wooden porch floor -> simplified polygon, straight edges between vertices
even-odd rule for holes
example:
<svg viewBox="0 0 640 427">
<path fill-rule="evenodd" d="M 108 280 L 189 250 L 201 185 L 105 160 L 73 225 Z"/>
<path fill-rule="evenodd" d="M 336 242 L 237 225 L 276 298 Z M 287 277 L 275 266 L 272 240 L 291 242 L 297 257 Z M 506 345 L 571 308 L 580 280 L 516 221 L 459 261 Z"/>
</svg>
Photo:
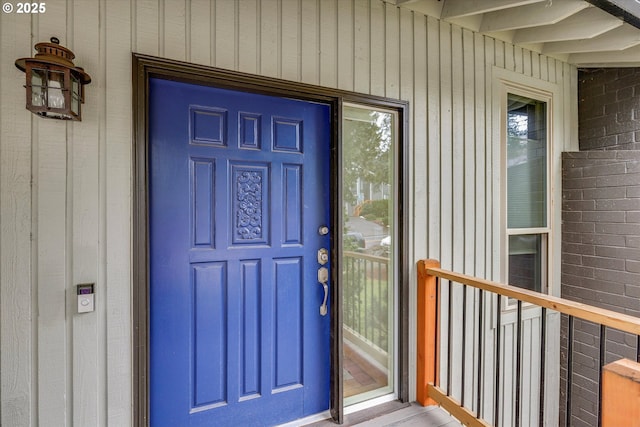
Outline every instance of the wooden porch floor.
<svg viewBox="0 0 640 427">
<path fill-rule="evenodd" d="M 398 402 L 390 402 L 390 403 L 351 414 L 345 416 L 345 423 L 341 426 L 377 427 L 461 427 L 462 424 L 438 406 L 433 406 L 423 407 L 416 403 L 408 404 L 402 404 Z M 337 427 L 338 425 L 328 420 L 311 424 L 307 427 Z"/>
</svg>

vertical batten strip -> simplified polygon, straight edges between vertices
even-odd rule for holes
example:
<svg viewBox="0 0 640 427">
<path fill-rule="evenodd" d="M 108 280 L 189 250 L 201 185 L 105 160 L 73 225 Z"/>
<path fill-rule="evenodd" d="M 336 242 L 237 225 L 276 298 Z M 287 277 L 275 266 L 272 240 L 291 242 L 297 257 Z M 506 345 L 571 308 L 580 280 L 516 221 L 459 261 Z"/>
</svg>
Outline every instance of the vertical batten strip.
<svg viewBox="0 0 640 427">
<path fill-rule="evenodd" d="M 473 122 L 475 126 L 473 139 L 474 143 L 475 173 L 473 190 L 475 198 L 474 210 L 475 214 L 475 222 L 473 226 L 475 233 L 475 244 L 474 257 L 475 261 L 474 272 L 479 277 L 486 277 L 485 252 L 485 247 L 487 239 L 486 217 L 486 204 L 487 196 L 485 175 L 487 166 L 486 162 L 487 142 L 485 121 L 485 71 L 487 66 L 485 59 L 485 40 L 484 36 L 473 34 L 474 46 L 474 104 Z"/>
<path fill-rule="evenodd" d="M 0 141 L 0 252 L 3 256 L 0 260 L 0 346 L 2 353 L 0 359 L 0 391 L 3 403 L 0 412 L 0 425 L 38 425 L 37 388 L 38 380 L 37 359 L 38 323 L 35 319 L 38 308 L 37 265 L 37 241 L 31 239 L 31 233 L 37 233 L 38 134 L 36 127 L 32 125 L 32 115 L 24 109 L 25 92 L 23 86 L 24 76 L 21 72 L 18 79 L 13 61 L 0 62 L 0 92 L 3 98 L 16 100 L 16 103 L 3 102 L 0 106 L 0 126 L 2 133 Z M 19 58 L 33 51 L 33 41 L 30 35 L 38 36 L 37 16 L 1 13 L 0 18 L 0 58 Z M 4 402 L 12 402 L 10 406 Z"/>
<path fill-rule="evenodd" d="M 67 212 L 72 239 L 69 249 L 72 260 L 70 271 L 71 279 L 71 305 L 70 316 L 72 324 L 72 374 L 73 378 L 72 397 L 73 425 L 84 426 L 104 425 L 105 420 L 101 408 L 104 397 L 104 376 L 89 373 L 102 373 L 105 369 L 104 349 L 106 312 L 104 304 L 105 284 L 100 277 L 100 240 L 95 238 L 100 235 L 101 228 L 100 201 L 100 171 L 99 132 L 101 108 L 96 96 L 92 94 L 90 101 L 83 106 L 83 122 L 70 126 L 68 193 L 71 201 Z M 99 50 L 93 47 L 100 44 L 100 12 L 98 3 L 74 0 L 72 8 L 74 34 L 78 35 L 73 42 L 73 50 L 78 58 L 77 62 L 90 71 L 94 82 L 104 81 L 99 66 L 101 62 Z M 96 283 L 96 309 L 94 313 L 75 315 L 75 285 L 81 283 Z M 131 14 L 136 13 L 132 3 Z M 137 40 L 132 36 L 132 44 Z"/>
<path fill-rule="evenodd" d="M 158 18 L 157 22 L 158 48 L 158 55 L 164 58 L 165 54 L 165 40 L 166 36 L 165 25 L 165 2 L 168 0 L 158 0 Z"/>
<path fill-rule="evenodd" d="M 400 13 L 398 7 L 387 3 L 384 4 L 385 19 L 385 43 L 384 66 L 385 70 L 384 77 L 384 96 L 387 97 L 397 99 L 400 97 L 400 70 L 401 66 L 400 55 Z"/>
<path fill-rule="evenodd" d="M 386 47 L 386 22 L 384 13 L 386 3 L 371 0 L 370 5 L 370 13 L 371 17 L 370 26 L 371 35 L 370 40 L 371 45 L 370 64 L 371 69 L 370 76 L 370 94 L 377 95 L 383 96 L 385 88 L 385 63 L 386 55 L 385 51 Z"/>
<path fill-rule="evenodd" d="M 185 47 L 184 45 L 185 53 L 185 61 L 189 62 L 193 62 L 192 57 L 191 51 L 192 45 L 192 0 L 184 0 L 185 2 L 184 6 L 185 10 L 184 33 L 185 31 Z M 132 37 L 136 33 L 132 31 Z M 237 49 L 234 50 L 237 51 Z"/>
<path fill-rule="evenodd" d="M 462 212 L 464 249 L 463 258 L 464 271 L 468 274 L 476 275 L 475 266 L 476 262 L 475 251 L 475 227 L 476 213 L 475 178 L 476 170 L 475 147 L 476 143 L 475 130 L 475 51 L 474 34 L 468 30 L 462 30 L 463 72 L 463 151 L 464 155 L 463 178 L 463 208 Z M 476 368 L 477 355 L 474 351 L 476 346 L 470 345 L 470 351 L 462 352 L 463 366 L 470 376 L 471 380 L 462 385 L 462 396 L 473 402 L 474 386 L 474 377 L 473 373 Z M 463 327 L 465 331 L 473 331 L 470 341 L 471 345 L 476 338 L 475 329 L 476 292 L 472 291 L 471 298 L 467 298 L 467 292 L 465 288 L 463 297 L 465 301 L 463 308 L 465 315 L 469 310 L 470 316 L 463 316 Z M 463 397 L 462 402 L 466 402 Z"/>
<path fill-rule="evenodd" d="M 215 38 L 213 42 L 216 44 L 214 61 L 216 67 L 232 69 L 237 66 L 237 46 L 235 24 L 236 2 L 216 0 L 215 11 L 216 15 L 215 22 Z M 276 42 L 273 30 L 269 32 L 270 40 L 269 48 L 273 48 Z M 270 50 L 271 67 L 276 60 L 276 54 Z M 261 10 L 269 10 L 271 13 L 270 17 L 273 18 L 275 8 L 269 7 L 265 7 Z M 269 70 L 270 76 L 275 71 Z M 260 27 L 264 32 L 264 26 Z"/>
<path fill-rule="evenodd" d="M 428 129 L 427 125 L 428 109 L 427 82 L 428 78 L 427 41 L 426 37 L 427 18 L 418 14 L 413 14 L 414 38 L 414 45 L 413 90 L 412 119 L 409 126 L 413 129 L 412 147 L 410 159 L 413 172 L 412 189 L 411 193 L 413 198 L 410 202 L 414 212 L 410 217 L 409 229 L 413 231 L 413 247 L 415 259 L 423 259 L 427 258 L 428 226 L 418 222 L 417 218 L 425 218 L 429 217 L 428 176 L 427 168 L 429 163 L 428 148 Z M 413 294 L 410 300 L 414 301 Z"/>
<path fill-rule="evenodd" d="M 354 45 L 353 54 L 354 52 L 353 77 L 353 91 L 364 93 L 370 93 L 371 51 L 370 5 L 368 0 L 355 0 L 354 21 L 354 37 L 353 41 Z"/>
<path fill-rule="evenodd" d="M 253 0 L 253 4 L 249 1 L 240 2 L 237 9 L 237 26 L 236 30 L 238 39 L 237 66 L 239 71 L 249 73 L 258 73 L 260 57 L 260 39 L 259 35 L 260 21 L 259 5 L 255 3 L 258 0 Z M 212 40 L 212 46 L 216 45 L 215 40 Z M 238 30 L 242 27 L 242 31 Z"/>
<path fill-rule="evenodd" d="M 130 8 L 122 6 L 122 2 L 105 2 L 105 57 L 104 92 L 101 97 L 106 98 L 105 124 L 105 168 L 106 192 L 105 209 L 106 271 L 105 285 L 106 313 L 106 397 L 107 425 L 129 425 L 132 418 L 132 395 L 131 380 L 132 376 L 131 345 L 132 340 L 131 297 L 131 255 L 130 251 L 131 233 L 131 137 L 132 95 L 130 86 L 122 84 L 131 80 L 131 55 L 123 55 L 123 49 L 130 49 L 131 33 Z"/>
<path fill-rule="evenodd" d="M 439 21 L 434 18 L 426 18 L 427 26 L 426 55 L 428 59 L 427 64 L 427 111 L 425 119 L 427 130 L 427 181 L 428 193 L 426 226 L 428 235 L 427 252 L 430 258 L 441 259 L 440 243 L 441 239 L 440 220 L 441 204 L 440 175 L 440 147 L 441 141 L 440 118 L 441 114 L 440 105 L 440 58 Z"/>
<path fill-rule="evenodd" d="M 159 17 L 161 13 L 159 7 L 162 4 L 157 0 L 138 0 L 134 2 L 131 2 L 135 9 L 134 16 L 132 16 L 132 39 L 133 37 L 132 46 L 136 52 L 151 55 L 160 55 L 161 35 L 160 31 L 162 30 Z M 103 14 L 100 19 L 103 20 Z"/>
<path fill-rule="evenodd" d="M 464 224 L 463 238 L 464 242 L 464 270 L 466 274 L 475 275 L 475 218 L 476 214 L 475 179 L 475 169 L 476 165 L 475 152 L 476 141 L 475 128 L 475 68 L 476 70 L 474 35 L 470 30 L 462 30 L 462 42 L 463 62 L 462 66 L 463 76 L 463 152 L 464 158 L 463 175 L 463 192 L 464 208 L 462 212 Z"/>
<path fill-rule="evenodd" d="M 69 396 L 69 384 L 71 380 L 69 347 L 70 341 L 67 319 L 65 315 L 67 304 L 67 290 L 70 280 L 68 268 L 69 256 L 67 242 L 69 231 L 67 227 L 67 146 L 66 123 L 53 120 L 34 119 L 38 134 L 38 181 L 36 190 L 37 204 L 36 216 L 38 245 L 35 262 L 37 267 L 38 289 L 38 301 L 45 302 L 38 306 L 38 383 L 37 387 L 39 420 L 54 425 L 68 425 L 71 417 L 71 396 Z M 38 21 L 38 33 L 47 38 L 57 34 L 63 46 L 70 42 L 66 39 L 67 19 L 66 2 L 47 4 L 46 20 L 43 16 Z"/>
<path fill-rule="evenodd" d="M 452 146 L 450 171 L 452 180 L 451 197 L 452 235 L 451 253 L 453 270 L 462 271 L 465 266 L 465 214 L 464 210 L 465 202 L 464 186 L 465 172 L 465 163 L 464 138 L 465 134 L 464 117 L 465 110 L 464 101 L 465 92 L 464 77 L 464 58 L 463 29 L 452 24 L 451 29 L 451 117 L 451 128 Z M 462 286 L 458 284 L 451 287 L 450 297 L 454 303 L 455 307 L 462 307 L 462 310 L 456 310 L 453 318 L 454 332 L 452 345 L 453 351 L 453 366 L 462 366 L 464 363 L 462 350 L 463 346 L 463 311 L 467 308 L 463 305 Z M 462 380 L 456 377 L 451 386 L 454 394 L 461 402 L 464 395 Z"/>
<path fill-rule="evenodd" d="M 441 262 L 444 268 L 451 268 L 453 261 L 453 247 L 451 239 L 445 236 L 453 236 L 453 214 L 452 210 L 453 200 L 453 171 L 453 160 L 452 145 L 453 139 L 452 130 L 453 126 L 451 114 L 452 110 L 452 87 L 451 28 L 450 24 L 440 22 L 440 112 L 440 185 L 438 190 L 441 194 L 440 217 L 441 238 L 439 243 L 441 247 Z"/>
<path fill-rule="evenodd" d="M 335 49 L 337 53 L 337 60 L 335 64 L 336 69 L 335 71 L 337 78 L 337 88 L 345 90 L 353 90 L 354 74 L 354 7 L 352 2 L 340 2 L 337 3 L 336 12 L 336 35 L 335 40 L 336 44 Z"/>
<path fill-rule="evenodd" d="M 278 23 L 279 16 L 276 0 L 260 1 L 259 15 L 260 23 L 259 29 L 260 35 L 260 61 L 258 70 L 261 75 L 272 77 L 278 77 L 280 64 L 279 47 L 279 29 L 277 24 L 273 26 L 273 22 Z M 224 23 L 227 18 L 225 14 L 219 12 L 217 19 L 217 36 L 220 40 L 218 42 L 218 57 L 221 56 L 220 51 L 224 51 L 226 46 L 225 37 Z M 218 0 L 217 7 L 220 8 L 222 3 L 229 3 Z M 225 68 L 221 63 L 218 66 Z"/>
<path fill-rule="evenodd" d="M 105 86 L 108 65 L 106 56 L 107 48 L 106 2 L 98 2 L 98 20 L 99 24 L 98 31 L 97 73 L 93 76 L 103 84 L 96 97 L 97 134 L 98 178 L 97 190 L 98 198 L 98 231 L 97 235 L 98 245 L 97 253 L 98 259 L 96 285 L 102 283 L 104 287 L 102 297 L 95 301 L 96 310 L 101 310 L 104 314 L 100 317 L 97 328 L 99 336 L 98 353 L 99 378 L 98 383 L 100 387 L 98 393 L 98 415 L 99 425 L 103 426 L 107 425 L 109 405 L 108 400 L 108 382 L 107 378 L 108 368 L 107 364 L 108 356 L 107 345 L 109 321 L 107 310 L 107 295 L 108 291 L 107 284 L 108 271 L 107 266 L 107 225 L 106 214 L 107 210 L 106 147 L 107 126 L 106 122 L 107 100 Z M 157 43 L 157 36 L 153 42 Z M 136 403 L 132 401 L 130 406 Z"/>
<path fill-rule="evenodd" d="M 337 72 L 338 68 L 338 53 L 336 49 L 338 41 L 338 24 L 337 20 L 338 6 L 336 0 L 328 0 L 324 1 L 319 1 L 320 23 L 319 27 L 320 41 L 320 54 L 319 68 L 320 86 L 336 87 L 338 80 Z"/>
<path fill-rule="evenodd" d="M 186 55 L 188 61 L 204 65 L 211 65 L 211 45 L 214 41 L 210 36 L 211 21 L 210 20 L 212 3 L 206 0 L 193 0 L 187 2 L 186 21 L 186 33 L 188 49 Z"/>
<path fill-rule="evenodd" d="M 281 59 L 279 67 L 279 73 L 282 78 L 289 80 L 298 82 L 301 78 L 301 70 L 299 64 L 300 53 L 299 49 L 301 36 L 300 29 L 300 21 L 299 0 L 281 0 L 279 18 L 281 22 L 282 28 L 279 35 L 281 47 L 279 49 Z"/>
<path fill-rule="evenodd" d="M 317 2 L 304 1 L 301 5 L 301 50 L 300 54 L 301 70 L 301 81 L 305 83 L 315 84 L 319 84 L 319 57 L 320 53 L 319 36 L 319 4 Z"/>
</svg>

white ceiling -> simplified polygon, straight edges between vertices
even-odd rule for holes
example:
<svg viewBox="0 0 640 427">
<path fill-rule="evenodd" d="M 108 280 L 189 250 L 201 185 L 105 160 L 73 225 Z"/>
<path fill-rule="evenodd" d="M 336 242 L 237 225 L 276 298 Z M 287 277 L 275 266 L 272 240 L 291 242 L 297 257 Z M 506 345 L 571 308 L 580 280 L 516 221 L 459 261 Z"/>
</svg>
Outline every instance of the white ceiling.
<svg viewBox="0 0 640 427">
<path fill-rule="evenodd" d="M 474 31 L 527 48 L 540 53 L 561 59 L 580 67 L 619 67 L 640 66 L 640 29 L 633 25 L 640 25 L 640 0 L 535 0 L 384 0 L 389 3 L 449 22 Z"/>
</svg>

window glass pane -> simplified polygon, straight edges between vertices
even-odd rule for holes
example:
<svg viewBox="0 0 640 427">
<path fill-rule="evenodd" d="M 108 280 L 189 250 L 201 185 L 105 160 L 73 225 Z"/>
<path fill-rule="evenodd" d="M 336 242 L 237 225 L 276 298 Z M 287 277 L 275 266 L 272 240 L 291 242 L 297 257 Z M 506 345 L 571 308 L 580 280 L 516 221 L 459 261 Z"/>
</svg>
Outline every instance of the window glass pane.
<svg viewBox="0 0 640 427">
<path fill-rule="evenodd" d="M 394 184 L 395 115 L 389 112 L 345 105 L 343 111 L 342 159 L 343 231 L 342 263 L 344 356 L 344 388 L 345 406 L 393 392 L 395 291 L 394 268 L 394 212 L 396 201 Z"/>
<path fill-rule="evenodd" d="M 508 94 L 507 140 L 507 204 L 508 228 L 531 228 L 547 226 L 547 130 L 546 103 L 517 95 Z"/>
<path fill-rule="evenodd" d="M 508 284 L 535 291 L 540 292 L 544 291 L 546 280 L 546 234 L 533 234 L 529 235 L 513 235 L 509 236 L 509 259 L 508 272 L 509 270 Z"/>
</svg>

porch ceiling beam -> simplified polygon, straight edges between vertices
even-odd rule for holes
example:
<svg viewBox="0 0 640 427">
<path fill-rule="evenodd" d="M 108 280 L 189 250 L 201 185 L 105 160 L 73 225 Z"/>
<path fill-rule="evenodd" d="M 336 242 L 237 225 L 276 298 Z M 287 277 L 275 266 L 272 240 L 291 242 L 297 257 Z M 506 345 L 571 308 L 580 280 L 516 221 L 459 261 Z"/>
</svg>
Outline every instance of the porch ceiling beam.
<svg viewBox="0 0 640 427">
<path fill-rule="evenodd" d="M 520 6 L 547 1 L 549 0 L 444 0 L 444 5 L 442 10 L 441 19 L 449 19 L 462 17 L 470 15 L 480 14 Z"/>
<path fill-rule="evenodd" d="M 596 52 L 609 51 L 620 51 L 636 45 L 640 44 L 640 34 L 637 28 L 625 23 L 621 26 L 592 39 L 588 39 L 547 43 L 544 44 L 542 54 L 568 53 Z"/>
<path fill-rule="evenodd" d="M 640 4 L 636 0 L 635 4 L 630 0 L 585 0 L 590 3 L 632 25 L 635 27 L 640 29 Z M 623 8 L 618 4 L 624 4 L 628 10 Z"/>
<path fill-rule="evenodd" d="M 635 67 L 640 66 L 640 46 L 636 46 L 620 51 L 596 52 L 578 53 L 569 55 L 569 62 L 579 67 L 628 67 L 633 66 Z"/>
<path fill-rule="evenodd" d="M 422 14 L 440 19 L 442 11 L 444 1 L 438 0 L 419 0 L 415 1 L 411 0 L 406 1 L 404 0 L 385 0 L 388 1 L 397 1 L 399 7 L 417 12 Z"/>
<path fill-rule="evenodd" d="M 399 6 L 411 3 L 415 3 L 421 0 L 391 0 L 391 2 L 395 2 L 395 4 Z"/>
<path fill-rule="evenodd" d="M 584 39 L 589 39 L 598 36 L 614 29 L 622 25 L 623 21 L 608 14 L 598 8 L 590 7 L 555 24 L 517 30 L 514 35 L 513 42 L 517 44 L 525 44 Z"/>
<path fill-rule="evenodd" d="M 569 17 L 586 8 L 591 7 L 588 3 L 582 0 L 564 0 L 551 3 L 538 3 L 491 12 L 484 14 L 480 28 L 480 32 L 489 32 L 502 31 L 546 25 L 554 24 Z"/>
</svg>

